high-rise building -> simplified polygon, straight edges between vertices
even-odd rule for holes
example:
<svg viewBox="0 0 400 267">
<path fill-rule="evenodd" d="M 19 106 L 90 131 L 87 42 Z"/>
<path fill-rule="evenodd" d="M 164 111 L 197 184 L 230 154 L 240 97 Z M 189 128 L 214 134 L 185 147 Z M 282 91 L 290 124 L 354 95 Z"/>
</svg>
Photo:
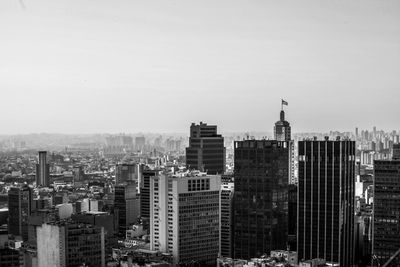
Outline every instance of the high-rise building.
<svg viewBox="0 0 400 267">
<path fill-rule="evenodd" d="M 290 153 L 288 141 L 264 140 L 245 140 L 234 142 L 234 184 L 235 188 L 234 199 L 234 258 L 250 259 L 254 257 L 258 257 L 273 250 L 286 249 L 288 240 L 288 186 Z"/>
<path fill-rule="evenodd" d="M 233 256 L 233 205 L 234 185 L 233 181 L 222 185 L 221 186 L 220 209 L 220 242 L 219 256 L 232 258 Z"/>
<path fill-rule="evenodd" d="M 9 217 L 8 228 L 9 234 L 16 236 L 21 236 L 24 241 L 28 240 L 29 217 L 32 210 L 32 189 L 27 186 L 24 186 L 20 188 L 14 187 L 10 188 L 8 195 L 8 201 Z"/>
<path fill-rule="evenodd" d="M 339 136 L 336 140 L 331 140 L 327 137 L 320 142 L 316 139 L 299 141 L 299 173 L 298 196 L 297 250 L 299 260 L 308 260 L 320 258 L 332 263 L 337 263 L 341 266 L 352 266 L 354 257 L 354 228 L 355 162 L 355 142 L 348 140 L 340 140 Z"/>
<path fill-rule="evenodd" d="M 137 193 L 137 187 L 135 183 L 130 183 L 123 185 L 116 185 L 114 195 L 114 209 L 118 217 L 118 229 L 119 234 L 125 236 L 125 232 L 129 227 L 131 225 L 135 223 L 140 215 L 140 199 Z"/>
<path fill-rule="evenodd" d="M 49 165 L 47 162 L 47 152 L 45 151 L 39 151 L 39 160 L 37 165 L 36 163 L 36 186 L 41 186 L 48 187 L 50 184 L 50 178 L 49 180 L 50 174 Z"/>
<path fill-rule="evenodd" d="M 280 120 L 275 123 L 274 132 L 274 136 L 275 140 L 280 141 L 290 141 L 291 139 L 291 127 L 289 122 L 285 120 L 285 113 L 283 109 L 280 112 Z"/>
<path fill-rule="evenodd" d="M 37 248 L 38 262 L 38 266 L 76 267 L 83 266 L 98 266 L 105 267 L 105 251 L 104 228 L 96 227 L 86 224 L 62 221 L 61 222 L 49 223 L 45 223 L 38 227 L 37 228 L 37 243 L 39 244 Z"/>
<path fill-rule="evenodd" d="M 297 251 L 297 185 L 293 184 L 289 184 L 288 195 L 288 246 L 289 250 L 296 251 Z"/>
<path fill-rule="evenodd" d="M 151 207 L 150 224 L 151 234 L 150 249 L 172 254 L 174 259 L 174 264 L 196 262 L 203 266 L 215 264 L 219 249 L 219 215 L 220 187 L 221 185 L 220 176 L 214 176 L 190 173 L 174 174 L 160 174 L 160 176 L 151 177 Z"/>
<path fill-rule="evenodd" d="M 146 219 L 150 219 L 150 183 L 151 177 L 157 176 L 159 175 L 159 171 L 155 170 L 144 170 L 143 173 L 143 182 L 140 191 L 140 214 L 141 218 Z"/>
<path fill-rule="evenodd" d="M 289 179 L 289 183 L 292 184 L 297 184 L 297 180 L 295 177 L 295 162 L 294 143 L 291 139 L 291 127 L 289 122 L 285 120 L 285 112 L 283 109 L 283 104 L 282 107 L 280 114 L 280 120 L 275 123 L 274 130 L 274 136 L 275 140 L 280 141 L 288 141 L 289 143 L 289 159 L 290 157 L 289 168 L 290 172 Z"/>
<path fill-rule="evenodd" d="M 129 182 L 135 182 L 139 184 L 140 184 L 142 174 L 142 170 L 143 166 L 141 164 L 131 163 L 122 163 L 116 165 L 116 184 L 124 183 Z"/>
<path fill-rule="evenodd" d="M 400 144 L 395 144 L 393 145 L 392 154 L 392 159 L 395 160 L 400 160 Z"/>
<path fill-rule="evenodd" d="M 197 125 L 192 123 L 190 127 L 189 147 L 186 148 L 186 165 L 189 169 L 193 169 L 207 172 L 209 174 L 223 174 L 225 171 L 225 154 L 224 139 L 221 135 L 217 134 L 217 126 L 212 125 L 208 125 L 205 123 L 199 122 L 201 123 Z"/>
<path fill-rule="evenodd" d="M 373 217 L 372 221 L 373 225 L 372 251 L 373 259 L 377 261 L 382 265 L 398 250 L 400 249 L 400 168 L 400 158 L 394 158 L 394 155 L 392 160 L 374 160 L 373 211 Z M 397 263 L 389 266 L 400 266 L 400 262 L 397 258 Z M 379 266 L 377 263 L 372 266 Z"/>
</svg>

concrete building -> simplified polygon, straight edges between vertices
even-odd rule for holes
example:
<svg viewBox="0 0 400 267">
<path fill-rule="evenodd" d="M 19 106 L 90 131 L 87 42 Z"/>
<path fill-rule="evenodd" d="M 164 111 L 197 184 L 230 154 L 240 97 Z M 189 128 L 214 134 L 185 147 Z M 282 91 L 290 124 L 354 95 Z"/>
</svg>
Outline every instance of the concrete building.
<svg viewBox="0 0 400 267">
<path fill-rule="evenodd" d="M 355 142 L 348 140 L 340 140 L 339 136 L 336 140 L 330 140 L 327 136 L 324 140 L 311 139 L 299 142 L 299 172 L 297 240 L 298 260 L 305 261 L 319 258 L 331 263 L 341 264 L 339 266 L 352 266 L 354 261 L 354 216 L 355 194 Z"/>
<path fill-rule="evenodd" d="M 49 165 L 47 162 L 47 152 L 45 151 L 39 151 L 39 160 L 37 165 L 36 163 L 36 186 L 40 186 L 47 187 L 50 185 L 50 170 Z"/>
<path fill-rule="evenodd" d="M 29 217 L 32 211 L 32 190 L 29 186 L 24 186 L 19 188 L 15 187 L 10 188 L 8 195 L 8 204 L 9 214 L 8 229 L 9 233 L 15 236 L 19 236 L 25 241 L 29 240 L 28 239 Z"/>
<path fill-rule="evenodd" d="M 220 204 L 220 241 L 219 256 L 222 257 L 229 257 L 229 258 L 233 257 L 233 206 L 234 186 L 234 182 L 229 183 L 221 185 Z"/>
<path fill-rule="evenodd" d="M 42 226 L 37 227 L 37 241 L 39 245 L 37 249 L 38 261 L 38 266 L 71 267 L 79 267 L 84 263 L 88 266 L 98 266 L 105 267 L 105 251 L 104 228 L 99 228 L 86 224 L 81 224 L 63 221 L 62 222 L 42 224 Z"/>
<path fill-rule="evenodd" d="M 235 167 L 234 172 L 234 183 L 235 187 L 234 200 L 234 258 L 249 259 L 255 257 L 259 257 L 264 254 L 276 249 L 286 249 L 288 240 L 288 196 L 289 166 L 290 157 L 289 148 L 289 142 L 285 141 L 267 140 L 246 140 L 234 142 L 234 147 L 235 151 L 234 160 Z"/>
<path fill-rule="evenodd" d="M 137 192 L 137 185 L 134 183 L 130 183 L 125 185 L 115 185 L 114 202 L 114 208 L 116 213 L 118 217 L 118 223 L 119 235 L 125 236 L 125 232 L 130 226 L 136 222 L 140 215 L 140 200 L 139 196 Z"/>
<path fill-rule="evenodd" d="M 224 139 L 221 135 L 217 134 L 217 126 L 209 125 L 201 122 L 197 125 L 192 123 L 190 127 L 189 147 L 186 148 L 186 165 L 188 169 L 193 169 L 203 171 L 209 174 L 224 174 L 225 170 L 225 154 Z"/>
<path fill-rule="evenodd" d="M 219 220 L 220 176 L 212 176 L 197 172 L 186 173 L 188 172 L 173 175 L 164 173 L 151 178 L 151 209 L 150 222 L 151 232 L 150 249 L 172 254 L 174 258 L 174 264 L 196 262 L 200 264 L 215 264 L 219 249 Z"/>
</svg>

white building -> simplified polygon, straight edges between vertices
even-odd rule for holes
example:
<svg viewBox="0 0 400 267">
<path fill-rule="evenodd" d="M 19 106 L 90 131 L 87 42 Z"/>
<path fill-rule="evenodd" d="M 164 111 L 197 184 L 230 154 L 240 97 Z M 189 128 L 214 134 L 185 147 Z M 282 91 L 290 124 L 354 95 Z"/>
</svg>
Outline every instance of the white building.
<svg viewBox="0 0 400 267">
<path fill-rule="evenodd" d="M 164 174 L 155 177 L 151 177 L 150 218 L 150 229 L 151 241 L 150 246 L 151 250 L 156 250 L 172 254 L 174 258 L 174 263 L 195 261 L 206 264 L 215 264 L 219 249 L 219 208 L 221 181 L 221 177 L 217 175 L 210 176 L 203 173 L 193 172 L 192 173 Z"/>
</svg>

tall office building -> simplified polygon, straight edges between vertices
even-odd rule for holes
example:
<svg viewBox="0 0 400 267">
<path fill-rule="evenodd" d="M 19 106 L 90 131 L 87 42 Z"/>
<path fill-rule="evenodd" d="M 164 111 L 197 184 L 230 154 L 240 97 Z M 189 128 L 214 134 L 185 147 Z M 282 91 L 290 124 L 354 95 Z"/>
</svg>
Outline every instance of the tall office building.
<svg viewBox="0 0 400 267">
<path fill-rule="evenodd" d="M 140 214 L 141 218 L 146 219 L 150 219 L 150 183 L 151 177 L 154 177 L 159 175 L 159 171 L 157 170 L 144 170 L 143 173 L 143 182 L 140 191 Z"/>
<path fill-rule="evenodd" d="M 354 257 L 354 236 L 355 170 L 355 141 L 342 140 L 338 137 L 334 142 L 327 137 L 322 142 L 316 139 L 299 141 L 299 173 L 298 196 L 297 250 L 299 260 L 309 260 L 317 258 L 324 258 L 327 262 L 338 263 L 342 266 L 352 266 Z"/>
<path fill-rule="evenodd" d="M 38 227 L 37 228 L 37 243 L 40 244 L 37 249 L 38 261 L 38 266 L 76 267 L 85 266 L 98 266 L 105 267 L 105 251 L 104 228 L 97 227 L 87 224 L 62 221 L 61 222 L 51 223 L 45 223 Z"/>
<path fill-rule="evenodd" d="M 196 262 L 201 266 L 214 265 L 219 252 L 219 195 L 221 183 L 220 176 L 198 175 L 191 173 L 175 174 L 177 175 L 163 174 L 159 176 L 151 177 L 151 211 L 150 220 L 151 234 L 150 249 L 173 254 L 174 264 Z"/>
<path fill-rule="evenodd" d="M 289 122 L 285 120 L 285 112 L 283 109 L 283 104 L 280 113 L 280 120 L 275 123 L 274 130 L 274 136 L 275 140 L 280 141 L 288 141 L 289 143 L 289 159 L 290 157 L 289 168 L 290 172 L 289 179 L 289 183 L 292 184 L 297 184 L 297 180 L 295 176 L 295 160 L 294 143 L 291 139 L 291 127 Z"/>
<path fill-rule="evenodd" d="M 116 165 L 116 184 L 119 184 L 129 182 L 135 182 L 139 184 L 140 184 L 142 175 L 143 167 L 141 164 L 133 163 L 121 163 Z"/>
<path fill-rule="evenodd" d="M 32 189 L 27 186 L 24 186 L 20 188 L 14 187 L 9 189 L 8 196 L 9 219 L 8 226 L 9 234 L 16 236 L 21 236 L 24 241 L 28 241 L 29 216 L 30 216 L 32 209 L 31 205 L 33 196 L 32 195 Z"/>
<path fill-rule="evenodd" d="M 372 251 L 373 258 L 382 265 L 398 250 L 400 249 L 400 158 L 394 158 L 391 160 L 375 160 L 374 167 L 373 219 L 372 218 L 373 226 Z M 396 264 L 390 266 L 400 266 L 400 261 L 397 260 Z M 378 266 L 376 261 L 374 266 Z"/>
<path fill-rule="evenodd" d="M 49 165 L 47 162 L 47 152 L 45 151 L 39 151 L 39 161 L 37 165 L 36 163 L 36 186 L 41 186 L 48 187 L 50 184 L 50 174 Z"/>
<path fill-rule="evenodd" d="M 392 159 L 395 160 L 400 160 L 400 144 L 393 144 L 392 155 Z"/>
<path fill-rule="evenodd" d="M 274 136 L 275 140 L 280 141 L 290 141 L 291 139 L 291 127 L 289 122 L 285 120 L 285 113 L 283 109 L 280 112 L 280 120 L 275 123 L 274 132 Z"/>
<path fill-rule="evenodd" d="M 220 242 L 219 256 L 232 258 L 233 256 L 233 204 L 234 186 L 234 182 L 229 182 L 221 185 L 220 208 Z"/>
<path fill-rule="evenodd" d="M 288 240 L 288 195 L 289 161 L 289 142 L 285 141 L 267 140 L 243 140 L 234 143 L 234 184 L 235 188 L 234 199 L 234 258 L 249 259 L 253 257 L 257 257 L 276 249 L 286 249 Z"/>
<path fill-rule="evenodd" d="M 209 174 L 223 174 L 225 171 L 225 154 L 224 139 L 221 135 L 217 134 L 217 126 L 209 125 L 201 122 L 197 125 L 192 123 L 190 127 L 189 147 L 186 148 L 186 166 L 190 169 L 205 171 Z"/>
<path fill-rule="evenodd" d="M 137 187 L 135 183 L 129 183 L 131 184 L 119 185 L 115 185 L 114 200 L 114 210 L 118 217 L 118 229 L 119 235 L 125 236 L 125 232 L 129 227 L 131 225 L 135 223 L 140 215 L 140 199 L 137 193 Z"/>
</svg>

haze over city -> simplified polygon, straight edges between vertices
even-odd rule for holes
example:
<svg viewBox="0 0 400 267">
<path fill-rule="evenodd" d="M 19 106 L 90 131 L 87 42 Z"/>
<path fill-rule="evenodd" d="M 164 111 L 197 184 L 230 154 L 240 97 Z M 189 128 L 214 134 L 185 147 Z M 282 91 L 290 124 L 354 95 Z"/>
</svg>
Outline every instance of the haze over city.
<svg viewBox="0 0 400 267">
<path fill-rule="evenodd" d="M 2 102 L 0 106 L 1 134 L 17 134 L 41 132 L 57 133 L 136 132 L 186 132 L 191 122 L 205 121 L 219 126 L 220 132 L 243 131 L 272 131 L 271 125 L 279 118 L 280 98 L 288 100 L 287 118 L 293 122 L 293 132 L 307 132 L 336 130 L 349 131 L 356 127 L 392 130 L 399 126 L 398 107 L 400 92 L 400 1 L 394 1 L 203 1 L 165 1 L 47 0 L 27 1 L 5 0 L 0 2 L 0 90 Z"/>
</svg>

